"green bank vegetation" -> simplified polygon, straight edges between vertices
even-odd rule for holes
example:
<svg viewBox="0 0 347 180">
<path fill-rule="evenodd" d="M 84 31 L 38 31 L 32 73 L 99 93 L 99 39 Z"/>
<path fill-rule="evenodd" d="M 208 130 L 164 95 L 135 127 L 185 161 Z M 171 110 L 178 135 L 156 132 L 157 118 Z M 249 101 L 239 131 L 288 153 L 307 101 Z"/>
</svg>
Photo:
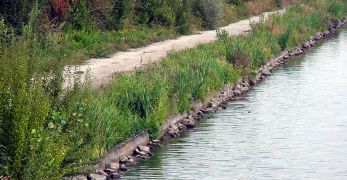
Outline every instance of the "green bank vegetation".
<svg viewBox="0 0 347 180">
<path fill-rule="evenodd" d="M 0 61 L 0 174 L 11 176 L 16 179 L 58 179 L 67 174 L 75 172 L 83 172 L 83 167 L 99 157 L 116 144 L 142 131 L 148 131 L 154 139 L 158 136 L 159 128 L 168 116 L 175 113 L 189 110 L 192 102 L 199 99 L 203 101 L 208 93 L 216 91 L 224 84 L 236 82 L 240 77 L 254 76 L 256 70 L 274 55 L 287 48 L 295 47 L 311 36 L 314 32 L 326 30 L 330 25 L 330 21 L 346 16 L 347 2 L 339 0 L 303 0 L 292 5 L 283 16 L 275 15 L 267 21 L 254 25 L 248 36 L 229 37 L 225 32 L 218 32 L 219 42 L 199 46 L 195 48 L 173 53 L 160 63 L 151 65 L 147 68 L 138 70 L 131 75 L 117 74 L 112 83 L 97 92 L 88 85 L 76 84 L 74 88 L 63 94 L 61 86 L 62 78 L 61 74 L 63 66 L 66 62 L 65 48 L 56 40 L 61 34 L 49 34 L 43 37 L 38 37 L 33 32 L 35 28 L 34 23 L 29 23 L 25 26 L 21 36 L 14 35 L 12 28 L 0 21 L 0 38 L 1 42 Z M 38 11 L 31 11 L 28 22 L 34 22 Z"/>
<path fill-rule="evenodd" d="M 30 32 L 41 38 L 40 42 L 46 44 L 53 43 L 54 48 L 61 47 L 64 63 L 69 64 L 76 64 L 90 58 L 102 58 L 107 57 L 114 52 L 144 45 L 153 42 L 176 37 L 185 34 L 190 34 L 199 30 L 210 29 L 236 21 L 251 15 L 260 13 L 281 6 L 274 0 L 261 0 L 252 1 L 230 0 L 152 0 L 150 1 L 138 0 L 37 0 L 33 1 L 11 0 L 2 0 L 0 6 L 0 19 L 4 19 L 4 23 L 8 25 L 15 34 L 20 35 L 24 33 L 23 28 L 23 24 L 31 24 Z"/>
</svg>

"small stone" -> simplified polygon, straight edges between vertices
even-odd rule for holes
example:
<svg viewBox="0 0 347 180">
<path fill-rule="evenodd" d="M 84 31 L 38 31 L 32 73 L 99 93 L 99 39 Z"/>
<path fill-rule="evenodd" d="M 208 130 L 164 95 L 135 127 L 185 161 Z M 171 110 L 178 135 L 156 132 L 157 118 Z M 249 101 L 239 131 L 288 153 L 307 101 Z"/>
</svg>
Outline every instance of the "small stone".
<svg viewBox="0 0 347 180">
<path fill-rule="evenodd" d="M 239 96 L 243 94 L 242 93 L 241 90 L 237 89 L 236 88 L 233 92 L 235 96 Z"/>
<path fill-rule="evenodd" d="M 143 151 L 139 151 L 139 155 L 143 156 L 147 156 L 147 153 Z"/>
<path fill-rule="evenodd" d="M 288 54 L 291 56 L 295 56 L 299 55 L 303 53 L 303 50 L 301 48 L 297 48 L 290 53 Z"/>
<path fill-rule="evenodd" d="M 129 158 L 128 161 L 129 164 L 131 164 L 135 162 L 136 161 L 132 158 Z"/>
<path fill-rule="evenodd" d="M 108 175 L 105 171 L 101 170 L 97 170 L 97 172 L 96 173 L 101 175 L 105 175 L 107 178 Z"/>
<path fill-rule="evenodd" d="M 200 115 L 200 119 L 205 119 L 209 116 L 206 114 L 205 114 L 201 111 L 200 111 L 196 114 L 198 114 L 199 117 Z"/>
<path fill-rule="evenodd" d="M 149 153 L 150 152 L 150 148 L 147 146 L 138 146 L 138 148 L 141 152 L 142 151 L 146 153 Z"/>
<path fill-rule="evenodd" d="M 282 58 L 283 57 L 280 58 L 275 61 L 271 61 L 270 65 L 273 67 L 277 67 L 279 65 L 278 60 L 279 62 Z"/>
<path fill-rule="evenodd" d="M 205 114 L 201 111 L 198 111 L 197 114 L 197 115 L 201 117 Z"/>
<path fill-rule="evenodd" d="M 106 165 L 106 169 L 114 169 L 118 170 L 120 166 L 119 163 L 113 162 L 108 163 Z"/>
<path fill-rule="evenodd" d="M 218 105 L 217 104 L 213 104 L 211 108 L 215 110 L 218 109 Z"/>
<path fill-rule="evenodd" d="M 248 82 L 246 83 L 242 83 L 241 86 L 241 90 L 240 88 L 241 92 L 245 92 L 249 91 L 249 83 Z"/>
<path fill-rule="evenodd" d="M 82 175 L 77 175 L 79 176 L 72 177 L 72 179 L 70 180 L 87 180 L 87 177 Z M 1 178 L 0 177 L 0 179 L 1 179 Z"/>
<path fill-rule="evenodd" d="M 302 46 L 304 48 L 309 48 L 311 46 L 309 41 L 305 41 Z"/>
<path fill-rule="evenodd" d="M 141 151 L 139 149 L 135 149 L 134 152 L 135 155 L 139 155 Z"/>
<path fill-rule="evenodd" d="M 118 172 L 118 170 L 109 168 L 104 171 L 108 173 L 108 174 L 112 174 L 113 173 Z"/>
<path fill-rule="evenodd" d="M 314 40 L 319 40 L 323 38 L 322 32 L 317 32 L 314 36 Z"/>
<path fill-rule="evenodd" d="M 122 156 L 121 158 L 120 156 L 120 161 L 119 162 L 124 164 L 125 163 L 127 162 L 128 158 L 124 156 Z"/>
<path fill-rule="evenodd" d="M 171 137 L 175 137 L 178 136 L 179 130 L 179 128 L 177 126 L 174 125 L 170 126 L 170 127 L 168 131 L 168 133 Z"/>
<path fill-rule="evenodd" d="M 251 81 L 251 85 L 254 86 L 257 84 L 257 79 L 255 78 L 254 77 Z"/>
<path fill-rule="evenodd" d="M 178 136 L 179 135 L 175 132 L 171 130 L 169 130 L 168 133 L 172 138 L 173 136 L 173 138 Z"/>
<path fill-rule="evenodd" d="M 271 75 L 271 74 L 270 70 L 266 67 L 262 70 L 262 74 L 267 75 L 265 76 Z"/>
<path fill-rule="evenodd" d="M 333 33 L 331 34 L 336 33 L 336 28 L 335 30 L 334 28 L 330 30 L 330 33 Z"/>
<path fill-rule="evenodd" d="M 198 115 L 194 115 L 191 117 L 195 120 L 199 121 L 201 118 L 202 117 Z"/>
<path fill-rule="evenodd" d="M 227 95 L 227 93 L 223 91 L 223 92 L 220 93 L 220 97 L 223 97 Z"/>
<path fill-rule="evenodd" d="M 88 177 L 89 180 L 106 180 L 107 178 L 107 176 L 98 174 L 89 174 Z"/>
<path fill-rule="evenodd" d="M 280 65 L 279 61 L 277 61 L 273 63 L 274 68 L 275 67 L 278 67 Z"/>
<path fill-rule="evenodd" d="M 186 126 L 181 123 L 178 123 L 178 126 L 179 130 L 183 130 L 185 127 Z"/>
<path fill-rule="evenodd" d="M 205 114 L 209 114 L 213 112 L 213 109 L 211 108 L 208 108 L 200 110 Z"/>
<path fill-rule="evenodd" d="M 194 128 L 195 126 L 195 121 L 193 119 L 189 118 L 188 119 L 184 119 L 182 122 L 182 124 L 183 124 L 189 128 Z"/>
<path fill-rule="evenodd" d="M 330 35 L 330 32 L 329 31 L 325 31 L 324 33 L 323 31 L 323 36 L 326 37 Z"/>
<path fill-rule="evenodd" d="M 125 164 L 121 164 L 120 167 L 120 171 L 127 171 L 127 168 Z"/>
</svg>

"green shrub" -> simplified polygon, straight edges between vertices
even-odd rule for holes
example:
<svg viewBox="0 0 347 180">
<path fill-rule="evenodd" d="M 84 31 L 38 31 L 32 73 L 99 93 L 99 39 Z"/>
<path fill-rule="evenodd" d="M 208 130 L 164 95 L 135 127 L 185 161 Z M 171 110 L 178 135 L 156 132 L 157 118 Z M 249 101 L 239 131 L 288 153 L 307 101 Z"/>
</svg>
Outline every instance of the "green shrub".
<svg viewBox="0 0 347 180">
<path fill-rule="evenodd" d="M 69 8 L 69 11 L 66 19 L 67 19 L 72 28 L 77 30 L 88 29 L 88 30 L 93 29 L 95 25 L 94 25 L 93 21 L 90 21 L 91 15 L 90 17 L 89 11 L 86 0 L 78 0 L 77 3 Z"/>
<path fill-rule="evenodd" d="M 223 16 L 224 4 L 224 0 L 199 0 L 199 6 L 200 4 L 202 11 L 203 9 L 203 18 L 206 22 L 208 28 L 212 29 L 216 29 L 217 28 L 222 24 Z"/>
<path fill-rule="evenodd" d="M 3 49 L 7 48 L 10 43 L 11 45 L 12 38 L 13 40 L 14 33 L 12 29 L 5 24 L 4 20 L 0 20 L 0 53 L 1 53 Z"/>
</svg>

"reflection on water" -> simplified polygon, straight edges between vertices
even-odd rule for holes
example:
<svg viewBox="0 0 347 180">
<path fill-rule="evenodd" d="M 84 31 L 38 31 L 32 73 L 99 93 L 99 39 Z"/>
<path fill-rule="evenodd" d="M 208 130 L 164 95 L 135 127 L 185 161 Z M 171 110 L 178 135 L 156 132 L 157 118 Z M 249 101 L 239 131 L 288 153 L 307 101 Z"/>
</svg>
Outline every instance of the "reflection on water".
<svg viewBox="0 0 347 180">
<path fill-rule="evenodd" d="M 227 110 L 221 111 L 212 118 L 201 122 L 199 126 L 177 139 L 171 140 L 155 152 L 156 156 L 142 163 L 137 167 L 126 174 L 123 179 L 307 179 L 347 179 L 347 30 L 343 30 L 338 37 L 327 42 L 312 50 L 302 58 L 294 60 L 284 67 L 280 69 L 246 96 L 237 101 L 231 102 Z"/>
</svg>

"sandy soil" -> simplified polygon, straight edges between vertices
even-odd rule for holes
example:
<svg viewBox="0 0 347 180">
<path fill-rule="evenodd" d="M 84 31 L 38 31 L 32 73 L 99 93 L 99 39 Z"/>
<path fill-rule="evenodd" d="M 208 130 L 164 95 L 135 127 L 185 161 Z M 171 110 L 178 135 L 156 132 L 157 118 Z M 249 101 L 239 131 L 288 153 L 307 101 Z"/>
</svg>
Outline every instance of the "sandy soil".
<svg viewBox="0 0 347 180">
<path fill-rule="evenodd" d="M 147 64 L 159 61 L 166 57 L 171 51 L 178 51 L 183 49 L 196 47 L 199 44 L 209 43 L 217 40 L 215 29 L 210 31 L 202 31 L 194 35 L 182 36 L 176 39 L 172 39 L 160 42 L 154 43 L 144 47 L 129 50 L 125 52 L 120 52 L 116 53 L 109 58 L 87 60 L 84 64 L 73 66 L 66 66 L 64 71 L 65 81 L 65 88 L 72 84 L 76 79 L 84 79 L 84 75 L 88 71 L 91 79 L 93 87 L 98 87 L 111 81 L 113 76 L 117 72 L 130 72 L 137 68 Z M 258 23 L 262 16 L 255 16 L 248 19 L 237 22 L 221 28 L 220 29 L 225 30 L 231 35 L 236 35 L 251 30 L 250 23 Z M 281 11 L 267 12 L 262 15 L 266 18 L 270 15 L 278 12 L 283 14 L 284 10 Z M 80 78 L 75 77 L 80 76 Z"/>
</svg>

